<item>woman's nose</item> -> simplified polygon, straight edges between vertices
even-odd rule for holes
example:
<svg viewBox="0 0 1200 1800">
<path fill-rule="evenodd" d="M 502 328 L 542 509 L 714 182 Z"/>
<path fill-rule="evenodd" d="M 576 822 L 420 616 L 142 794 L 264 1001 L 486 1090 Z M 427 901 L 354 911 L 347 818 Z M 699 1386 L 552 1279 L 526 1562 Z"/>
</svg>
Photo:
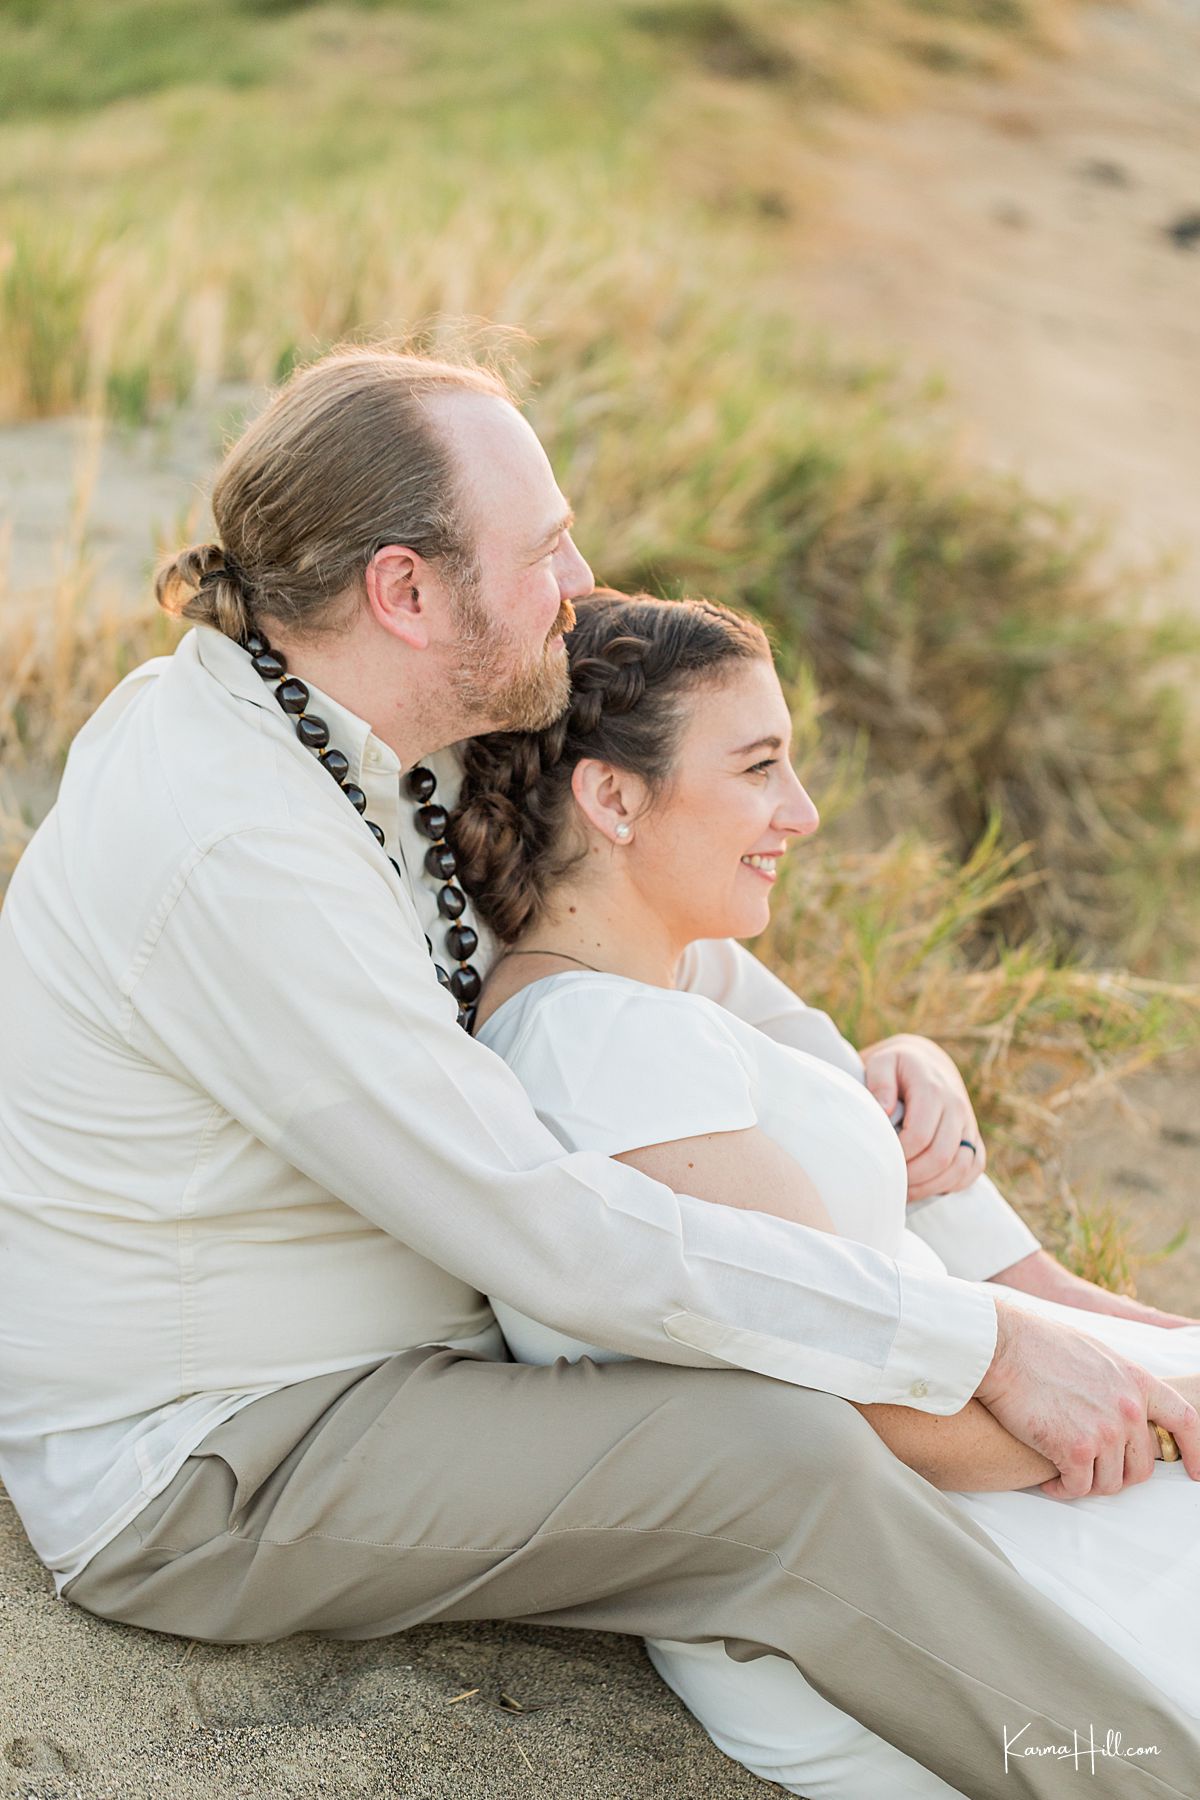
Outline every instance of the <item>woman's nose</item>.
<svg viewBox="0 0 1200 1800">
<path fill-rule="evenodd" d="M 775 825 L 781 832 L 804 837 L 816 831 L 819 825 L 819 813 L 812 799 L 793 772 L 787 797 L 776 813 Z"/>
</svg>

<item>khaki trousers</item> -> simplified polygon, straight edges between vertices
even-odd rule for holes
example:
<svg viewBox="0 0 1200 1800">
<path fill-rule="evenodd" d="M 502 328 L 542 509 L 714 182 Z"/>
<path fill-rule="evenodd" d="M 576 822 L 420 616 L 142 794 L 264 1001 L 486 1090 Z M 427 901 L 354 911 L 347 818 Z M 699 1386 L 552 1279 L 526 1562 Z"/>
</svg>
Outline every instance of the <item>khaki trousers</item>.
<svg viewBox="0 0 1200 1800">
<path fill-rule="evenodd" d="M 253 1403 L 210 1433 L 164 1490 L 62 1591 L 67 1599 L 103 1618 L 221 1643 L 271 1641 L 302 1631 L 355 1640 L 391 1634 L 425 1622 L 499 1619 L 693 1642 L 720 1641 L 738 1663 L 766 1655 L 790 1659 L 819 1693 L 973 1800 L 1047 1799 L 1076 1791 L 1092 1800 L 1193 1800 L 1200 1788 L 1200 1727 L 1176 1715 L 1142 1676 L 1025 1583 L 987 1536 L 892 1454 L 847 1401 L 740 1370 L 695 1369 L 647 1362 L 504 1364 L 446 1348 L 426 1347 L 299 1383 Z M 1104 1744 L 1111 1729 L 1129 1746 L 1159 1748 L 1136 1761 L 1103 1753 L 1074 1767 L 1049 1754 L 1004 1760 L 1005 1734 L 1023 1746 Z"/>
</svg>

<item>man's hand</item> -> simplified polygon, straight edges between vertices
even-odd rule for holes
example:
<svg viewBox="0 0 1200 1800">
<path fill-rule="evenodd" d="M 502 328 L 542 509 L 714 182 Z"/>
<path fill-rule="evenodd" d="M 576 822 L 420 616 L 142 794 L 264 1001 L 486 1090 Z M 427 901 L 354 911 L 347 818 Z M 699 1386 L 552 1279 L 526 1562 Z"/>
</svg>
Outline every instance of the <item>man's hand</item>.
<svg viewBox="0 0 1200 1800">
<path fill-rule="evenodd" d="M 908 1201 L 959 1191 L 972 1183 L 986 1168 L 986 1152 L 967 1090 L 953 1058 L 931 1040 L 911 1034 L 898 1034 L 861 1051 L 867 1086 L 890 1116 L 900 1101 L 904 1106 L 904 1119 L 898 1135 L 908 1168 Z M 978 1146 L 974 1154 L 961 1144 L 964 1139 Z"/>
<path fill-rule="evenodd" d="M 1068 1270 L 1044 1249 L 1039 1249 L 987 1279 L 999 1286 L 1014 1288 L 1089 1312 L 1128 1319 L 1169 1329 L 1200 1324 L 1200 1319 L 1163 1311 L 1129 1296 L 1114 1293 Z M 1082 1320 L 1079 1329 L 1087 1329 Z"/>
<path fill-rule="evenodd" d="M 1200 1413 L 1171 1386 L 1086 1334 L 997 1299 L 998 1332 L 994 1357 L 975 1394 L 1014 1436 L 1039 1451 L 1059 1469 L 1059 1475 L 1040 1484 L 1041 1491 L 1053 1497 L 1075 1498 L 1094 1493 L 1110 1495 L 1148 1478 L 1154 1467 L 1154 1437 L 1147 1424 L 1156 1421 L 1175 1436 L 1188 1476 L 1200 1481 Z"/>
</svg>

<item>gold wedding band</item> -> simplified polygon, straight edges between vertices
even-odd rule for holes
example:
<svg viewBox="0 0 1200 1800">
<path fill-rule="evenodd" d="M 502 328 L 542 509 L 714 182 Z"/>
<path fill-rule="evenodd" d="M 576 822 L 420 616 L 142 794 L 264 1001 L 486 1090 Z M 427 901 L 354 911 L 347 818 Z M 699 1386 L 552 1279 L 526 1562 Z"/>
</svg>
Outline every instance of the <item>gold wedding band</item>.
<svg viewBox="0 0 1200 1800">
<path fill-rule="evenodd" d="M 1162 1454 L 1162 1460 L 1170 1462 L 1181 1459 L 1181 1453 L 1174 1437 L 1168 1430 L 1155 1422 L 1151 1421 L 1152 1427 L 1158 1438 Z"/>
</svg>

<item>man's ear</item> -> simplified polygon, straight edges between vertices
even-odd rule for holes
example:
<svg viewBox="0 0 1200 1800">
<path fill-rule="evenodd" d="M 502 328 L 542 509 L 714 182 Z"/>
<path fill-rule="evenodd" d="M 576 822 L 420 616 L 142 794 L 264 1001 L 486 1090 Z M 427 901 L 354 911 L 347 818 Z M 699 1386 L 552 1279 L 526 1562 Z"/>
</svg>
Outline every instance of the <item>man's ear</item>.
<svg viewBox="0 0 1200 1800">
<path fill-rule="evenodd" d="M 594 829 L 616 846 L 622 847 L 633 841 L 636 818 L 644 808 L 646 797 L 645 785 L 637 776 L 598 759 L 586 758 L 578 762 L 572 772 L 572 793 L 581 812 Z"/>
<path fill-rule="evenodd" d="M 425 649 L 430 638 L 428 609 L 422 601 L 422 586 L 431 580 L 429 565 L 416 553 L 404 546 L 392 544 L 381 547 L 372 557 L 366 568 L 364 577 L 368 607 L 375 621 L 390 634 L 414 648 Z"/>
</svg>

